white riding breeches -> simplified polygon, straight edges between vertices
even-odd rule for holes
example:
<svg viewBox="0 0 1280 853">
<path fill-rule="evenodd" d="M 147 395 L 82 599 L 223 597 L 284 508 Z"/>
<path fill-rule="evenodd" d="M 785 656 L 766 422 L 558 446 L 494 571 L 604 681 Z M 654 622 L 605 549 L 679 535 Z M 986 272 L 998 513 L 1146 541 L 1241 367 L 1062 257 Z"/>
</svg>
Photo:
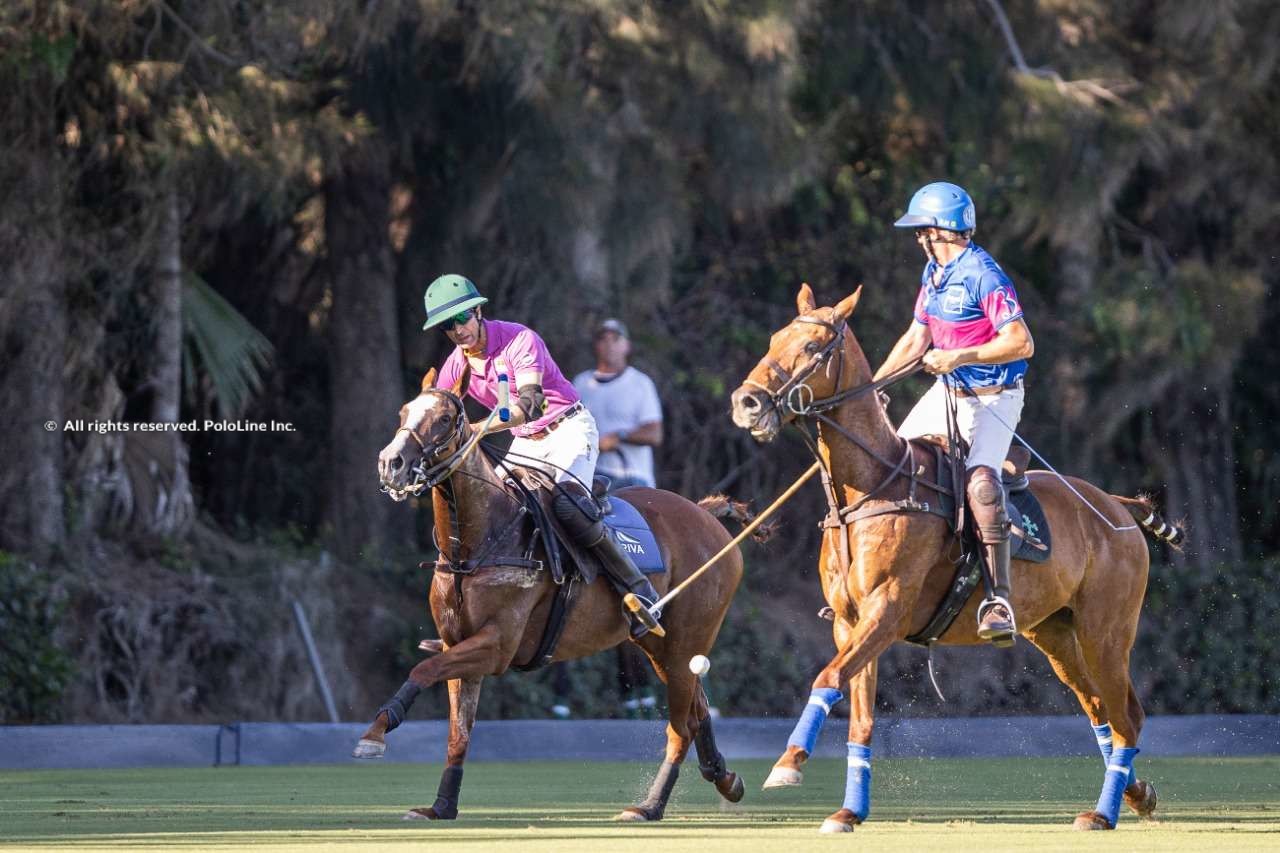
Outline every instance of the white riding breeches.
<svg viewBox="0 0 1280 853">
<path fill-rule="evenodd" d="M 966 461 L 966 470 L 983 465 L 999 472 L 1008 452 L 1023 408 L 1024 392 L 1022 387 L 1006 389 L 996 394 L 977 396 L 956 396 L 957 428 L 971 448 Z M 951 393 L 942 381 L 938 381 L 917 403 L 897 430 L 899 436 L 911 438 L 929 434 L 947 436 L 947 396 Z"/>
<path fill-rule="evenodd" d="M 559 422 L 555 428 L 539 440 L 517 436 L 513 438 L 509 452 L 520 455 L 510 457 L 510 464 L 541 469 L 559 483 L 576 477 L 590 490 L 598 456 L 598 433 L 595 418 L 584 408 L 571 417 Z"/>
</svg>

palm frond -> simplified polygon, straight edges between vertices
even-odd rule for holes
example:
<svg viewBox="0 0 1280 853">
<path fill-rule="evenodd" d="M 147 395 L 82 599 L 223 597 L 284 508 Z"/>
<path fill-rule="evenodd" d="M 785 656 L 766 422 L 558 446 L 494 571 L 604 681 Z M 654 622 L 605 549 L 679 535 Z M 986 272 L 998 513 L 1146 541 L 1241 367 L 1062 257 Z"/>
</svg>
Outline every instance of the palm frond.
<svg viewBox="0 0 1280 853">
<path fill-rule="evenodd" d="M 242 412 L 250 400 L 261 388 L 262 370 L 270 364 L 275 352 L 273 346 L 248 320 L 199 276 L 190 272 L 185 276 L 183 306 L 184 339 L 183 366 L 184 378 L 189 381 L 201 373 L 208 378 L 218 413 L 222 418 L 231 418 Z"/>
</svg>

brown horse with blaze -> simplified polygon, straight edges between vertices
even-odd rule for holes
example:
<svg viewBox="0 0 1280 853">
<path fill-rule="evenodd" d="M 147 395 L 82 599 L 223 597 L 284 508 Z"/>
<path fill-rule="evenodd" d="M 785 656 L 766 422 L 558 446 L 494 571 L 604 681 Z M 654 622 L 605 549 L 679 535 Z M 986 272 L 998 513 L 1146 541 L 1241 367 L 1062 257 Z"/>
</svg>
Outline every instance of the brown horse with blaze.
<svg viewBox="0 0 1280 853">
<path fill-rule="evenodd" d="M 835 615 L 833 633 L 838 652 L 814 681 L 811 697 L 786 749 L 765 784 L 766 788 L 801 784 L 802 771 L 830 707 L 847 688 L 851 704 L 849 727 L 849 779 L 844 805 L 823 823 L 823 832 L 847 832 L 867 817 L 877 657 L 891 645 L 924 629 L 954 580 L 953 534 L 946 519 L 922 509 L 910 490 L 908 472 L 920 471 L 937 483 L 933 452 L 898 437 L 877 394 L 868 361 L 848 324 L 862 289 L 832 307 L 818 307 L 807 284 L 797 296 L 798 317 L 772 336 L 768 352 L 732 396 L 734 422 L 762 442 L 770 442 L 789 421 L 805 417 L 825 400 L 835 398 L 818 426 L 817 450 L 830 475 L 830 498 L 838 509 L 856 507 L 841 523 L 824 526 L 819 568 L 824 595 Z M 1138 780 L 1131 767 L 1145 716 L 1129 675 L 1129 663 L 1146 586 L 1150 557 L 1138 523 L 1150 531 L 1163 524 L 1146 501 L 1113 496 L 1080 478 L 1060 478 L 1048 471 L 1030 471 L 1030 488 L 1041 504 L 1053 534 L 1052 555 L 1038 566 L 1014 560 L 1014 607 L 1019 616 L 1019 632 L 1045 654 L 1059 677 L 1075 694 L 1093 726 L 1108 769 L 1098 806 L 1075 819 L 1077 828 L 1114 828 L 1120 796 L 1140 815 L 1149 816 L 1157 804 L 1154 786 Z M 977 597 L 972 597 L 938 641 L 961 646 L 983 643 L 976 630 Z"/>
<path fill-rule="evenodd" d="M 531 546 L 532 531 L 523 504 L 483 452 L 468 453 L 470 430 L 459 394 L 469 378 L 465 371 L 451 391 L 434 387 L 434 368 L 423 379 L 420 395 L 402 408 L 396 436 L 379 455 L 379 476 L 386 488 L 399 496 L 424 469 L 438 472 L 431 484 L 437 542 L 443 550 L 430 586 L 429 604 L 441 640 L 424 643 L 423 650 L 440 652 L 416 665 L 396 695 L 381 707 L 353 753 L 356 758 L 379 758 L 386 753 L 385 735 L 401 723 L 421 689 L 447 681 L 450 709 L 450 725 L 445 768 L 434 805 L 410 810 L 405 818 L 450 819 L 457 817 L 462 775 L 483 679 L 529 663 L 538 654 L 559 587 L 551 577 L 542 545 Z M 649 632 L 637 641 L 666 687 L 669 722 L 665 758 L 644 801 L 621 812 L 618 820 L 659 821 L 690 746 L 696 746 L 700 771 L 725 799 L 736 802 L 744 795 L 740 777 L 728 770 L 715 742 L 706 694 L 687 664 L 692 657 L 710 652 L 744 571 L 740 553 L 735 547 L 684 594 L 671 601 L 664 610 L 665 637 Z M 669 491 L 633 486 L 615 493 L 639 510 L 656 539 L 666 571 L 651 576 L 660 593 L 681 581 L 731 541 L 717 514 L 745 520 L 738 508 L 719 498 L 697 504 Z M 587 656 L 629 641 L 629 624 L 618 593 L 602 580 L 579 587 L 551 660 L 562 661 Z"/>
</svg>

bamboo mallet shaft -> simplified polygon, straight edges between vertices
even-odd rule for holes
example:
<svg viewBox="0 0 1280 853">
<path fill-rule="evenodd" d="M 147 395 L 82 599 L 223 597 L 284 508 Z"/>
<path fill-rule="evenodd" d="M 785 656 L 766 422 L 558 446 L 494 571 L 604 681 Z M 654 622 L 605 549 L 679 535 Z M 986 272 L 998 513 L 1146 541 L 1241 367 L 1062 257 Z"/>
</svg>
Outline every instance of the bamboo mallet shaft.
<svg viewBox="0 0 1280 853">
<path fill-rule="evenodd" d="M 784 503 L 792 497 L 799 488 L 821 469 L 820 463 L 816 462 L 804 473 L 765 510 L 754 519 L 717 553 L 682 582 L 663 596 L 652 606 L 651 611 L 659 610 L 748 536 L 780 507 Z M 623 597 L 627 608 L 633 612 L 645 607 L 631 592 Z"/>
</svg>

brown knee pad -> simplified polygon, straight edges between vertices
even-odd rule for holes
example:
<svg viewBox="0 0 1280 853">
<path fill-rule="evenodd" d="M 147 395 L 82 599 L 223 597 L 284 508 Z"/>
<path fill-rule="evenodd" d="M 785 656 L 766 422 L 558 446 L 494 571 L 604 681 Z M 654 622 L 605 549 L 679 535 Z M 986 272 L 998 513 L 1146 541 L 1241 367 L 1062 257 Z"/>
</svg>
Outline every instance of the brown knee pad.
<svg viewBox="0 0 1280 853">
<path fill-rule="evenodd" d="M 967 493 L 971 511 L 982 542 L 990 544 L 1008 540 L 1009 524 L 1003 498 L 1003 492 L 998 475 L 991 467 L 980 466 L 969 470 L 968 474 Z"/>
</svg>

